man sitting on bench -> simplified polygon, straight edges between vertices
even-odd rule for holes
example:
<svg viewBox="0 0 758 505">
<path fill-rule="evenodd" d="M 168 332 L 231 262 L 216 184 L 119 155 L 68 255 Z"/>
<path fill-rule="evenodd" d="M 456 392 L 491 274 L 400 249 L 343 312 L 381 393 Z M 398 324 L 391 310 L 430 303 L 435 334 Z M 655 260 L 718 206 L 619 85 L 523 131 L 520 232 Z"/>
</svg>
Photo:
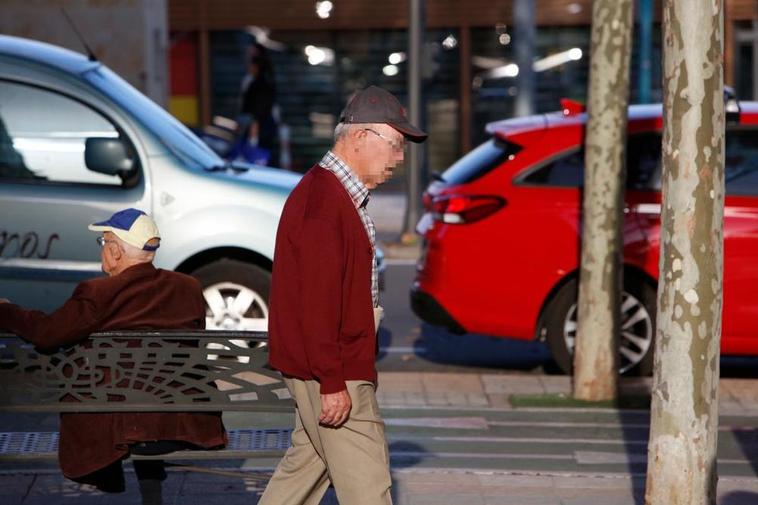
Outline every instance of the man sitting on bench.
<svg viewBox="0 0 758 505">
<path fill-rule="evenodd" d="M 137 209 L 126 209 L 114 214 L 110 219 L 89 226 L 90 230 L 103 233 L 96 239 L 102 248 L 101 255 L 102 269 L 108 276 L 82 282 L 62 307 L 48 315 L 38 311 L 24 309 L 5 300 L 0 302 L 0 330 L 9 331 L 41 348 L 52 350 L 86 340 L 91 333 L 102 331 L 149 329 L 205 329 L 205 310 L 201 287 L 194 278 L 178 273 L 154 268 L 152 262 L 161 239 L 153 219 Z M 63 474 L 74 481 L 91 484 L 106 492 L 122 492 L 125 487 L 121 460 L 131 454 L 164 454 L 180 448 L 221 448 L 227 443 L 220 413 L 105 413 L 61 414 L 59 460 Z M 162 482 L 167 477 L 162 460 L 135 460 L 134 465 L 144 505 L 162 505 Z"/>
</svg>

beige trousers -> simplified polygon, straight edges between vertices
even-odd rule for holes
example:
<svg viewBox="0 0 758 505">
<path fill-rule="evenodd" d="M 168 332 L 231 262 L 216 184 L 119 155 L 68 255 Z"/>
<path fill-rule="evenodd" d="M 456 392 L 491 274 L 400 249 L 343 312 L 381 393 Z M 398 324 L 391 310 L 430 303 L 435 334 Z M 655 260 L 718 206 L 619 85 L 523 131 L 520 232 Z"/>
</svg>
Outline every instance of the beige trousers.
<svg viewBox="0 0 758 505">
<path fill-rule="evenodd" d="M 260 500 L 258 505 L 318 505 L 330 483 L 334 485 L 338 500 L 341 505 L 391 505 L 391 479 L 389 469 L 389 454 L 384 432 L 384 424 L 379 414 L 374 385 L 367 381 L 347 381 L 347 388 L 351 398 L 352 406 L 349 419 L 337 429 L 320 425 L 318 421 L 321 409 L 319 382 L 285 378 L 285 382 L 296 403 L 296 425 L 292 437 L 292 444 L 279 464 Z"/>
</svg>

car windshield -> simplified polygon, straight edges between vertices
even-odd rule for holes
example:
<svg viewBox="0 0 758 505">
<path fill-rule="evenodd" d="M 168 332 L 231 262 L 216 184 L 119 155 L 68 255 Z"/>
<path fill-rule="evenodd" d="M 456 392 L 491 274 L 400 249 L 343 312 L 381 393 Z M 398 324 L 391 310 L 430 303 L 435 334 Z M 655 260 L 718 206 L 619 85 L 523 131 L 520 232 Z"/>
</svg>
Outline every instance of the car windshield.
<svg viewBox="0 0 758 505">
<path fill-rule="evenodd" d="M 170 151 L 183 160 L 207 169 L 224 165 L 224 161 L 186 127 L 165 110 L 146 97 L 124 80 L 106 67 L 101 65 L 86 72 L 83 77 L 104 94 L 113 100 L 130 113 L 138 121 L 156 135 Z"/>
</svg>

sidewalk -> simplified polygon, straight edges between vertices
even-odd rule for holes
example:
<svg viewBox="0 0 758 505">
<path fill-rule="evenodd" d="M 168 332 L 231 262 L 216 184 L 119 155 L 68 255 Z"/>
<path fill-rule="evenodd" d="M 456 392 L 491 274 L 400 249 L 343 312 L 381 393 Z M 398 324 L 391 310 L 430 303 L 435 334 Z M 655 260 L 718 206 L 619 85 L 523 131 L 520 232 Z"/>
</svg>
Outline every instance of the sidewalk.
<svg viewBox="0 0 758 505">
<path fill-rule="evenodd" d="M 393 462 L 394 504 L 399 505 L 636 505 L 643 503 L 644 474 L 578 474 L 553 470 L 526 471 L 474 470 L 463 468 L 422 468 Z M 382 409 L 413 408 L 450 408 L 452 417 L 467 409 L 515 410 L 509 403 L 510 394 L 570 394 L 570 378 L 562 376 L 380 372 L 378 396 Z M 255 505 L 272 469 L 240 470 L 236 468 L 201 468 L 189 469 L 179 467 L 170 469 L 164 495 L 166 505 Z M 36 471 L 0 471 L 3 505 L 35 505 L 82 504 L 115 505 L 140 503 L 134 476 L 129 467 L 126 493 L 109 496 L 66 480 L 53 468 Z M 721 411 L 723 415 L 758 416 L 758 381 L 747 379 L 722 379 L 721 384 Z M 750 475 L 742 477 L 722 477 L 719 482 L 719 505 L 745 505 L 758 503 L 758 479 Z M 650 378 L 621 378 L 621 392 L 632 394 L 649 392 Z M 322 501 L 322 505 L 333 505 L 337 503 L 331 490 Z"/>
<path fill-rule="evenodd" d="M 408 471 L 393 471 L 393 500 L 396 505 L 641 505 L 644 501 L 644 477 L 591 478 L 567 475 L 522 475 L 491 472 L 468 472 L 464 470 Z M 4 505 L 123 505 L 140 503 L 133 472 L 127 472 L 127 493 L 108 496 L 87 486 L 79 486 L 56 475 L 0 475 Z M 169 470 L 169 477 L 164 485 L 164 505 L 256 505 L 268 474 L 250 473 L 244 478 Z M 719 479 L 718 503 L 722 505 L 755 505 L 758 494 L 758 483 L 755 478 Z M 334 492 L 330 489 L 322 501 L 321 505 L 338 505 Z"/>
<path fill-rule="evenodd" d="M 377 396 L 381 406 L 446 407 L 476 407 L 513 408 L 509 401 L 510 395 L 571 394 L 571 377 L 517 374 L 459 374 L 412 372 L 380 372 Z M 720 380 L 719 402 L 721 415 L 758 415 L 758 379 L 725 378 Z M 620 377 L 619 387 L 621 395 L 650 395 L 652 377 Z"/>
</svg>

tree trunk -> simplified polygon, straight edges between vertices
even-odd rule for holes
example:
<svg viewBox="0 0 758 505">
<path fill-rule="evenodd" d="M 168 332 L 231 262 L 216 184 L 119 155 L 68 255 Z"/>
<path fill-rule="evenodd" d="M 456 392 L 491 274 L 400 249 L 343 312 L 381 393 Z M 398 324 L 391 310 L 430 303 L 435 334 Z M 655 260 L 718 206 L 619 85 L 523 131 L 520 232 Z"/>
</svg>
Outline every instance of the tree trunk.
<svg viewBox="0 0 758 505">
<path fill-rule="evenodd" d="M 647 476 L 646 505 L 696 505 L 716 503 L 716 461 L 718 410 L 718 387 L 722 297 L 724 176 L 723 18 L 723 0 L 666 0 L 664 6 L 664 78 L 663 199 L 656 345 Z"/>
<path fill-rule="evenodd" d="M 593 5 L 590 80 L 588 96 L 588 119 L 586 133 L 581 263 L 579 288 L 577 337 L 574 352 L 574 398 L 597 401 L 613 399 L 617 394 L 618 346 L 621 288 L 622 224 L 625 175 L 625 155 L 633 6 L 633 0 L 594 0 Z"/>
</svg>

